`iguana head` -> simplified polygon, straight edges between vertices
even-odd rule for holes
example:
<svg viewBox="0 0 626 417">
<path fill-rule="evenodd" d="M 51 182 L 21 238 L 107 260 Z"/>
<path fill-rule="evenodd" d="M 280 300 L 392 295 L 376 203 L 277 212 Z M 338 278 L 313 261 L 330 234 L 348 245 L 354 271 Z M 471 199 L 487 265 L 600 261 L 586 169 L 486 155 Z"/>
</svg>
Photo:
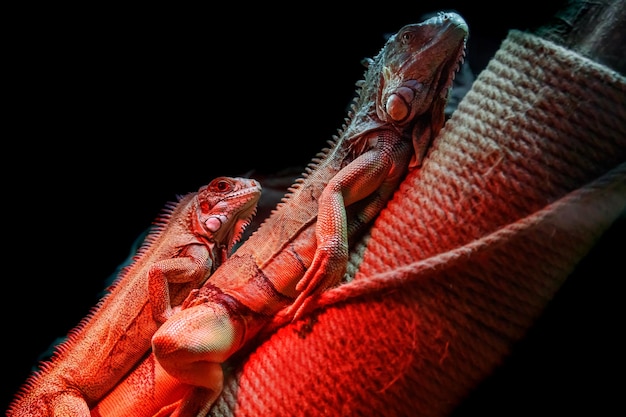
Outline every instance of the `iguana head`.
<svg viewBox="0 0 626 417">
<path fill-rule="evenodd" d="M 389 122 L 398 127 L 410 128 L 414 152 L 409 168 L 419 166 L 429 145 L 445 123 L 445 107 L 455 74 L 463 61 L 468 32 L 468 26 L 462 17 L 454 12 L 438 14 L 421 23 L 405 26 L 389 39 L 383 51 L 379 90 L 377 101 L 377 113 L 381 120 Z"/>
<path fill-rule="evenodd" d="M 256 211 L 261 192 L 261 187 L 258 181 L 246 178 L 218 177 L 199 189 L 197 195 L 196 223 L 197 233 L 219 248 L 225 249 L 221 257 L 226 256 L 241 237 L 245 229 L 249 224 Z"/>
<path fill-rule="evenodd" d="M 462 17 L 455 13 L 440 13 L 419 24 L 406 25 L 389 38 L 382 52 L 379 91 L 376 110 L 381 120 L 400 125 L 408 123 L 416 117 L 429 111 L 436 100 L 446 100 L 455 74 L 462 62 L 468 33 L 468 26 Z"/>
<path fill-rule="evenodd" d="M 402 133 L 411 133 L 415 154 L 411 167 L 418 165 L 429 143 L 445 123 L 445 107 L 455 74 L 463 61 L 469 30 L 465 21 L 458 13 L 448 12 L 441 12 L 421 23 L 406 25 L 389 38 L 377 56 L 367 62 L 368 69 L 363 85 L 366 90 L 360 93 L 361 104 L 366 104 L 365 112 L 373 125 L 380 124 L 393 126 Z"/>
</svg>

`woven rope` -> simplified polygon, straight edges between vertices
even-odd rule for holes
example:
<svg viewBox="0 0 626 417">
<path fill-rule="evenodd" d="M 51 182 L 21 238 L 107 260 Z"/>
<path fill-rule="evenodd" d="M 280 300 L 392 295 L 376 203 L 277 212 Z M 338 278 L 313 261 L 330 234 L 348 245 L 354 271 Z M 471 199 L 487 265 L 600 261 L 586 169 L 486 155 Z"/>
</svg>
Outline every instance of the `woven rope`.
<svg viewBox="0 0 626 417">
<path fill-rule="evenodd" d="M 516 341 L 520 340 L 576 265 L 626 205 L 626 79 L 567 50 L 524 32 L 511 31 L 434 143 L 423 167 L 411 173 L 377 220 L 366 242 L 353 253 L 353 280 L 318 296 L 308 320 L 290 324 L 275 322 L 276 332 L 234 369 L 210 415 L 262 416 L 441 416 L 449 414 L 465 395 L 500 363 Z"/>
</svg>

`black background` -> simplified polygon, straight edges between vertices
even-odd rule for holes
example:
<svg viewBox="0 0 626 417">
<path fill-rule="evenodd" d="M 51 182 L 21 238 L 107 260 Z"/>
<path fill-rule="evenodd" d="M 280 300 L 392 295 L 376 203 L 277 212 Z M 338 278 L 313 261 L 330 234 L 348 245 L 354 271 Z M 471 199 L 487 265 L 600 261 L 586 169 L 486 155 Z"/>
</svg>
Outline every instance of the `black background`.
<svg viewBox="0 0 626 417">
<path fill-rule="evenodd" d="M 406 24 L 421 21 L 424 13 L 455 8 L 469 23 L 468 61 L 475 73 L 484 67 L 510 29 L 528 29 L 550 17 L 560 4 L 533 0 L 495 9 L 487 2 L 427 1 L 353 6 L 344 9 L 305 3 L 277 6 L 234 3 L 199 10 L 168 6 L 156 7 L 40 6 L 36 9 L 16 11 L 5 64 L 12 73 L 6 79 L 10 89 L 3 155 L 5 224 L 10 236 L 5 241 L 3 357 L 6 365 L 1 406 L 5 406 L 49 345 L 76 325 L 96 303 L 106 281 L 126 258 L 136 238 L 149 226 L 167 200 L 198 188 L 217 175 L 273 174 L 284 168 L 305 165 L 341 125 L 356 82 L 364 72 L 359 60 L 375 55 L 384 43 L 384 36 Z M 568 281 L 528 337 L 516 347 L 513 356 L 458 410 L 457 415 L 551 415 L 577 411 L 599 412 L 622 406 L 613 378 L 623 378 L 620 297 L 616 286 L 625 273 L 617 254 L 624 246 L 624 222 L 622 218 Z"/>
</svg>

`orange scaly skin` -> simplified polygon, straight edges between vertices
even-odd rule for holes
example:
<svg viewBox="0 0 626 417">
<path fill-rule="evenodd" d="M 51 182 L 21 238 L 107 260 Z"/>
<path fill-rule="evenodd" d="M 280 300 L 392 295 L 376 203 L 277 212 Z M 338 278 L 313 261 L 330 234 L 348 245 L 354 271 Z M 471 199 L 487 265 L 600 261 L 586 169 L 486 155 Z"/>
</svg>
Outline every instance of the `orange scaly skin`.
<svg viewBox="0 0 626 417">
<path fill-rule="evenodd" d="M 182 305 L 157 331 L 153 338 L 153 354 L 93 410 L 93 416 L 204 416 L 222 390 L 223 382 L 222 363 L 248 343 L 278 314 L 295 319 L 305 314 L 311 296 L 340 282 L 346 270 L 349 243 L 374 219 L 387 202 L 409 169 L 419 166 L 432 140 L 444 124 L 444 110 L 454 74 L 462 61 L 468 28 L 463 19 L 454 13 L 443 13 L 420 24 L 406 26 L 388 40 L 377 56 L 371 59 L 346 124 L 331 143 L 331 147 L 322 151 L 273 212 L 233 255 L 220 267 L 202 287 L 192 292 Z"/>
<path fill-rule="evenodd" d="M 131 263 L 120 272 L 110 290 L 94 309 L 68 336 L 67 341 L 59 345 L 50 361 L 41 364 L 41 370 L 33 374 L 18 393 L 7 411 L 8 417 L 88 417 L 92 406 L 119 382 L 150 349 L 151 337 L 158 327 L 172 311 L 172 307 L 179 306 L 191 290 L 201 285 L 219 264 L 224 261 L 255 213 L 261 190 L 260 185 L 254 179 L 219 177 L 196 192 L 178 197 L 177 201 L 166 206 Z"/>
</svg>

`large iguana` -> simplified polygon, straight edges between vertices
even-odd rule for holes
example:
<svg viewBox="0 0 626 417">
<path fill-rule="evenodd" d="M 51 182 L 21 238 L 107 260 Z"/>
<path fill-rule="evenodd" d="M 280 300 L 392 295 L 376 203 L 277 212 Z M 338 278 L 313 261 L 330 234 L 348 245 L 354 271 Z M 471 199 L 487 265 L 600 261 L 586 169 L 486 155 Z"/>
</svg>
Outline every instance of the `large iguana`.
<svg viewBox="0 0 626 417">
<path fill-rule="evenodd" d="M 454 13 L 440 13 L 424 22 L 405 26 L 387 40 L 383 48 L 369 63 L 346 123 L 326 148 L 313 161 L 272 213 L 233 255 L 211 277 L 200 289 L 193 291 L 183 304 L 157 331 L 152 340 L 153 353 L 160 367 L 175 379 L 163 379 L 170 387 L 150 387 L 162 395 L 185 384 L 194 385 L 176 405 L 175 416 L 204 415 L 219 394 L 223 384 L 223 363 L 254 339 L 260 330 L 277 314 L 298 318 L 305 314 L 309 297 L 340 282 L 346 270 L 349 244 L 380 212 L 408 171 L 420 165 L 432 140 L 444 125 L 444 111 L 453 77 L 463 59 L 468 28 L 462 17 Z M 133 414 L 158 411 L 165 397 L 161 395 L 148 411 L 148 400 L 134 405 Z M 133 405 L 133 388 L 120 396 L 120 402 Z M 161 413 L 169 414 L 171 407 Z"/>
<path fill-rule="evenodd" d="M 27 380 L 7 410 L 8 417 L 86 417 L 90 415 L 89 408 L 123 378 L 129 371 L 150 349 L 151 337 L 172 307 L 179 306 L 191 290 L 200 286 L 219 265 L 225 261 L 254 215 L 261 192 L 260 184 L 256 180 L 245 178 L 218 177 L 195 192 L 176 197 L 178 201 L 167 204 L 153 225 L 130 264 L 123 268 L 106 294 L 89 315 L 70 332 L 66 341 L 59 345 L 51 359 L 41 364 L 40 369 Z"/>
</svg>

